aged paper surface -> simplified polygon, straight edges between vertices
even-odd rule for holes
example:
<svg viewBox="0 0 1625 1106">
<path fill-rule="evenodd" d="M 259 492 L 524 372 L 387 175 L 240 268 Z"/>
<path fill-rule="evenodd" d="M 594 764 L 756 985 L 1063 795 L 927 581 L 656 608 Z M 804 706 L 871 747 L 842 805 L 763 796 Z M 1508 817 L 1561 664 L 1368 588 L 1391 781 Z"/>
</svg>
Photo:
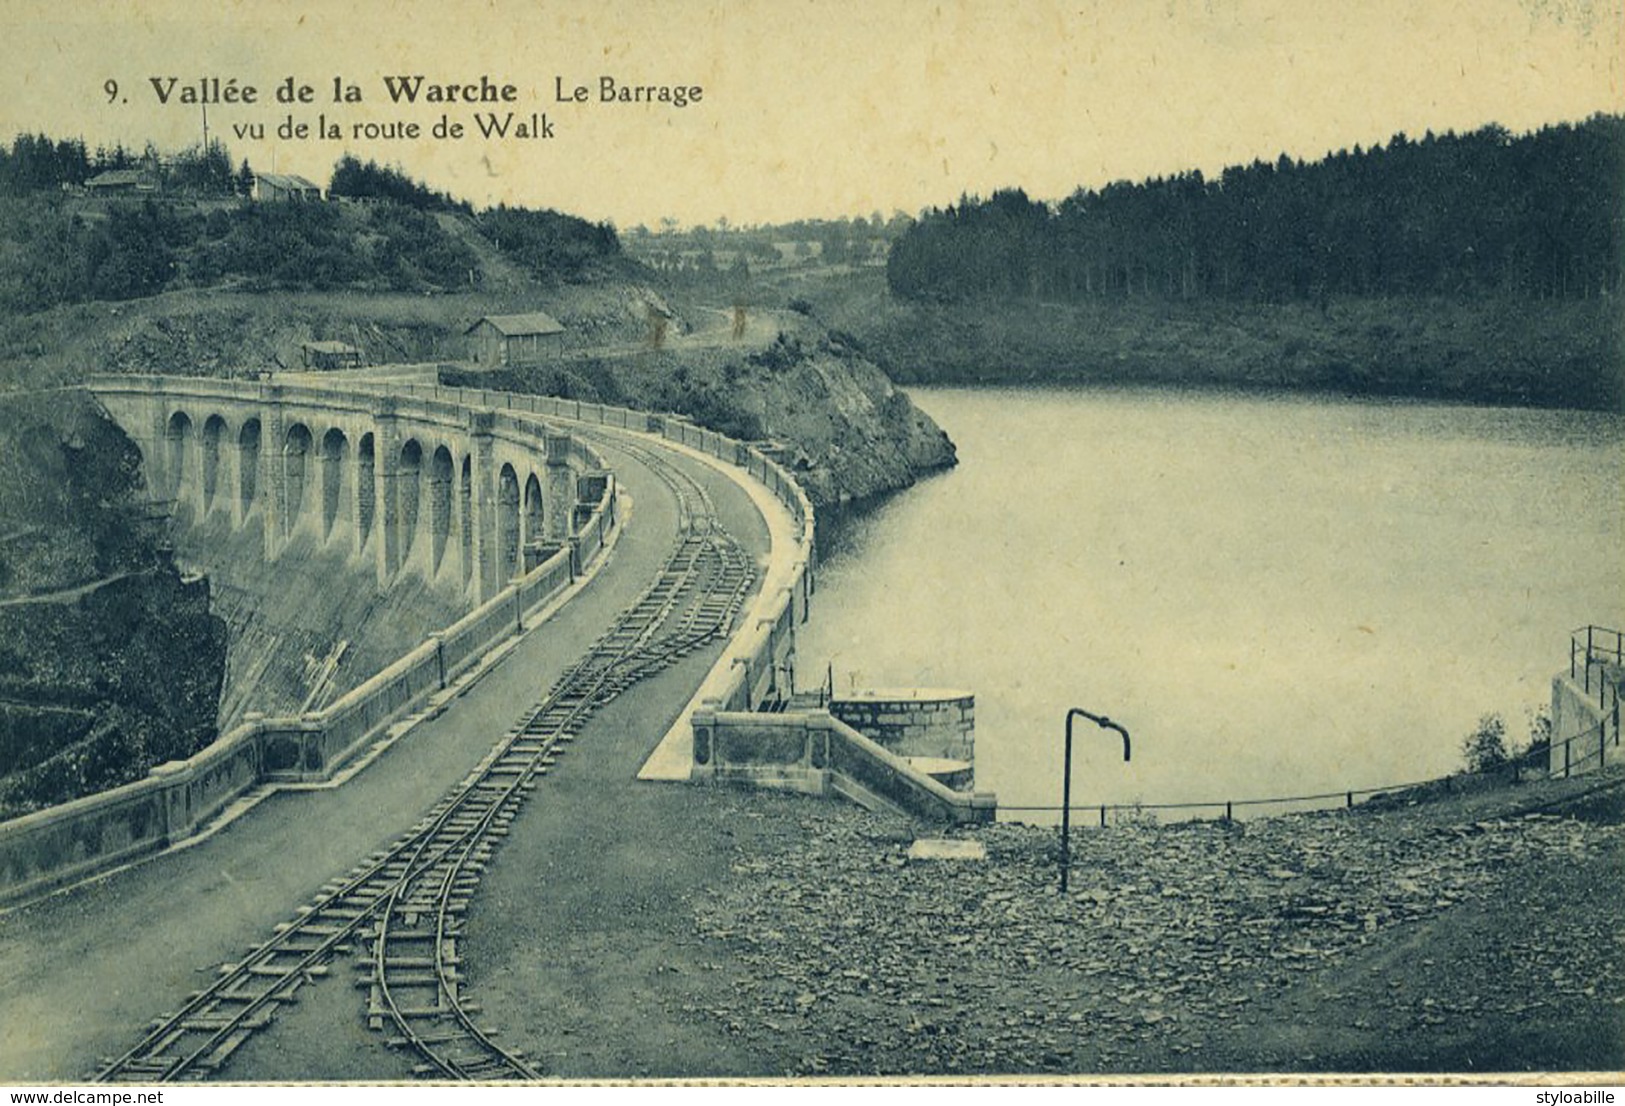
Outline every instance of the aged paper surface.
<svg viewBox="0 0 1625 1106">
<path fill-rule="evenodd" d="M 629 2 L 258 3 L 191 0 L 79 3 L 7 0 L 0 14 L 10 62 L 0 74 L 0 140 L 24 132 L 83 138 L 88 147 L 181 149 L 209 137 L 256 169 L 325 183 L 342 153 L 388 164 L 474 205 L 545 206 L 628 230 L 905 214 L 1014 186 L 1041 200 L 1059 200 L 1078 187 L 1290 156 L 1307 159 L 1402 133 L 1466 131 L 1495 121 L 1515 132 L 1625 108 L 1619 2 L 1564 0 L 1296 3 L 1255 0 L 1019 0 L 886 0 L 803 4 L 780 0 Z"/>
</svg>

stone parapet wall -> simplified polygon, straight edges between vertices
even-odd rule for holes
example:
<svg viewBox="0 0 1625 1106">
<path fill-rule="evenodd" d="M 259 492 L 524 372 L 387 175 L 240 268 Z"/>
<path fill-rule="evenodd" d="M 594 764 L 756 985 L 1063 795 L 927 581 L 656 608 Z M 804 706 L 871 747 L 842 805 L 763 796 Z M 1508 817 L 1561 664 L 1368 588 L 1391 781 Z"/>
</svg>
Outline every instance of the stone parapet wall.
<svg viewBox="0 0 1625 1106">
<path fill-rule="evenodd" d="M 832 699 L 828 712 L 888 750 L 901 756 L 935 757 L 974 763 L 975 696 L 968 692 L 946 689 L 918 689 L 910 690 L 872 690 Z"/>
</svg>

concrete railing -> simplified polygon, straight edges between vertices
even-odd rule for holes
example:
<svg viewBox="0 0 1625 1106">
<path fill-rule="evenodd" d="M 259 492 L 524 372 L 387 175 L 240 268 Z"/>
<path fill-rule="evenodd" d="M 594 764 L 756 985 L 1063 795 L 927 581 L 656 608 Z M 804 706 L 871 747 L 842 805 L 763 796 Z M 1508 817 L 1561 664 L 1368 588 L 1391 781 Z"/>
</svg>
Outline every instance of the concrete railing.
<svg viewBox="0 0 1625 1106">
<path fill-rule="evenodd" d="M 613 481 L 567 545 L 451 625 L 434 634 L 321 711 L 295 717 L 252 717 L 187 760 L 158 765 L 143 780 L 0 823 L 0 904 L 24 900 L 185 840 L 250 788 L 263 781 L 307 781 L 328 779 L 394 722 L 446 688 L 490 650 L 516 634 L 600 555 L 618 520 Z M 186 395 L 237 398 L 258 385 L 190 377 L 171 378 Z M 473 398 L 493 392 L 428 397 L 415 411 L 423 416 L 461 419 Z M 337 389 L 294 387 L 280 393 L 314 405 L 371 402 Z M 506 416 L 504 430 L 545 450 L 545 427 L 528 419 Z M 582 442 L 570 447 L 585 467 L 603 469 L 604 459 Z"/>
<path fill-rule="evenodd" d="M 695 777 L 821 795 L 841 795 L 867 805 L 889 807 L 925 821 L 955 823 L 992 822 L 997 809 L 992 795 L 953 790 L 824 711 L 762 713 L 706 710 L 694 714 Z"/>
</svg>

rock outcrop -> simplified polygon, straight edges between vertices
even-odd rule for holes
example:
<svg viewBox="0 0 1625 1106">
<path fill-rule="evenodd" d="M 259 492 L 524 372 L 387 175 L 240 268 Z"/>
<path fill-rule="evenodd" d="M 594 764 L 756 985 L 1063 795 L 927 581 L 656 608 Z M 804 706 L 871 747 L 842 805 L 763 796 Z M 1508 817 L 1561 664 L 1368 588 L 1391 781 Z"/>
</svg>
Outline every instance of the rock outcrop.
<svg viewBox="0 0 1625 1106">
<path fill-rule="evenodd" d="M 737 339 L 731 332 L 701 331 L 623 351 L 570 354 L 541 364 L 498 370 L 445 369 L 441 376 L 444 383 L 552 395 L 681 414 L 702 425 L 743 440 L 761 443 L 793 470 L 817 507 L 860 500 L 907 487 L 923 475 L 955 464 L 955 447 L 944 432 L 864 356 L 854 338 L 827 330 L 810 318 L 789 311 L 767 313 L 750 320 Z"/>
<path fill-rule="evenodd" d="M 9 474 L 0 491 L 0 819 L 137 779 L 156 763 L 189 756 L 214 739 L 215 715 L 225 669 L 226 627 L 210 611 L 207 582 L 183 577 L 170 561 L 161 521 L 148 517 L 135 447 L 85 393 L 68 392 L 4 399 L 5 420 L 0 431 L 0 462 Z"/>
</svg>

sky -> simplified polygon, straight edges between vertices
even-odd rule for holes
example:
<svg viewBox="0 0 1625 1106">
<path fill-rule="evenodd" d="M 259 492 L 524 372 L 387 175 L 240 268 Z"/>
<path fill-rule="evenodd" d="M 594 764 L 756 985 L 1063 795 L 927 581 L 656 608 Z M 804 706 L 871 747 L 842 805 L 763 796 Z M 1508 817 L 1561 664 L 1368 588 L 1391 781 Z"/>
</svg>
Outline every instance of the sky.
<svg viewBox="0 0 1625 1106">
<path fill-rule="evenodd" d="M 1333 150 L 1497 122 L 1516 132 L 1625 109 L 1625 0 L 570 0 L 401 2 L 281 0 L 0 0 L 0 140 L 24 131 L 173 150 L 201 141 L 204 107 L 181 99 L 210 78 L 256 88 L 257 103 L 209 103 L 208 132 L 256 169 L 302 174 L 324 185 L 342 152 L 391 164 L 473 203 L 551 207 L 620 226 L 764 222 L 910 212 L 1017 185 L 1038 199 L 1059 200 L 1079 187 L 1279 156 L 1313 159 Z M 393 103 L 385 76 L 464 86 L 487 76 L 505 103 Z M 606 77 L 615 88 L 702 88 L 697 103 L 603 101 Z M 277 103 L 276 90 L 287 77 L 312 89 L 309 103 Z M 512 118 L 506 137 L 481 135 L 476 117 Z M 432 135 L 440 118 L 465 128 L 460 138 Z M 304 138 L 276 133 L 286 123 L 310 128 Z M 516 137 L 532 116 L 545 136 Z M 323 123 L 339 127 L 338 139 L 313 133 Z M 418 137 L 383 136 L 409 124 Z"/>
</svg>

